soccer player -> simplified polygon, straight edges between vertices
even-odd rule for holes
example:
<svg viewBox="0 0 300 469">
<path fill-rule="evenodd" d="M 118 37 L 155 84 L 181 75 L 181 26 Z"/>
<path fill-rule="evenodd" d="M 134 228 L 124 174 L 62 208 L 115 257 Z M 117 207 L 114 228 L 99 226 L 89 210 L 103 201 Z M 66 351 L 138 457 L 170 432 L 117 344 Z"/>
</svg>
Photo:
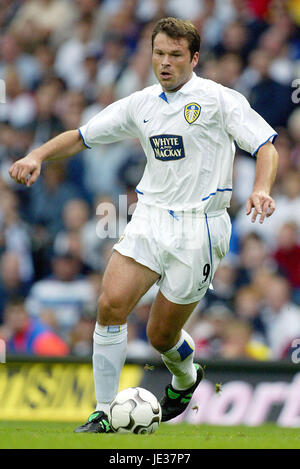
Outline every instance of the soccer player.
<svg viewBox="0 0 300 469">
<path fill-rule="evenodd" d="M 275 211 L 275 205 L 270 193 L 277 169 L 278 155 L 273 145 L 276 133 L 251 107 L 242 95 L 215 82 L 197 77 L 193 71 L 199 58 L 200 38 L 196 29 L 190 22 L 172 18 L 163 18 L 155 25 L 152 37 L 152 61 L 154 71 L 159 83 L 137 92 L 108 106 L 78 130 L 64 132 L 13 164 L 10 170 L 11 178 L 30 187 L 39 176 L 42 162 L 68 157 L 94 145 L 115 142 L 130 137 L 139 138 L 147 158 L 147 164 L 142 178 L 137 187 L 138 201 L 137 207 L 119 242 L 115 245 L 104 275 L 94 335 L 93 366 L 97 407 L 84 425 L 74 431 L 102 433 L 111 431 L 107 416 L 110 404 L 117 393 L 120 375 L 126 356 L 127 330 L 127 317 L 140 299 L 156 281 L 160 287 L 149 316 L 147 331 L 149 341 L 161 354 L 163 361 L 172 374 L 172 382 L 167 386 L 162 402 L 162 421 L 170 420 L 184 411 L 203 376 L 203 370 L 199 364 L 193 363 L 194 341 L 182 327 L 208 288 L 220 261 L 228 251 L 232 225 L 226 210 L 230 203 L 232 188 L 232 173 L 235 150 L 234 141 L 242 148 L 256 157 L 256 175 L 253 190 L 246 204 L 246 213 L 251 215 L 253 223 L 259 217 L 260 224 Z"/>
</svg>

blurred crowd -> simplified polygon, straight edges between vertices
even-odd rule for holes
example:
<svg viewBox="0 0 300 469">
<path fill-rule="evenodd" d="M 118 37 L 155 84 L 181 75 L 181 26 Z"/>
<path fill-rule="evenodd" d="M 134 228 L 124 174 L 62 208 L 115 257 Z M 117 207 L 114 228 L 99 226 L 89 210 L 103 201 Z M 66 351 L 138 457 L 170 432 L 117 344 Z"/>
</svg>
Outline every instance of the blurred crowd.
<svg viewBox="0 0 300 469">
<path fill-rule="evenodd" d="M 255 170 L 255 159 L 238 148 L 234 168 L 234 187 L 230 211 L 233 227 L 230 251 L 218 269 L 211 288 L 186 325 L 196 343 L 196 356 L 207 358 L 289 359 L 293 340 L 300 337 L 300 106 L 300 5 L 298 0 L 110 0 L 2 0 L 0 4 L 0 77 L 6 88 L 6 103 L 0 100 L 0 338 L 6 340 L 8 353 L 91 356 L 92 340 L 102 276 L 113 246 L 120 236 L 120 227 L 130 220 L 136 199 L 135 188 L 144 170 L 145 158 L 138 141 L 127 141 L 85 150 L 73 158 L 45 165 L 38 181 L 29 189 L 9 179 L 8 169 L 14 161 L 63 131 L 77 128 L 112 102 L 156 82 L 151 67 L 151 32 L 156 21 L 166 15 L 190 20 L 197 26 L 202 39 L 200 59 L 195 73 L 243 93 L 256 111 L 260 113 L 279 134 L 275 144 L 280 156 L 278 174 L 273 192 L 277 209 L 263 224 L 252 224 L 245 212 L 245 203 L 251 191 Z M 129 318 L 128 356 L 149 360 L 156 354 L 147 343 L 145 328 L 151 304 L 158 289 L 155 285 L 139 303 Z"/>
</svg>

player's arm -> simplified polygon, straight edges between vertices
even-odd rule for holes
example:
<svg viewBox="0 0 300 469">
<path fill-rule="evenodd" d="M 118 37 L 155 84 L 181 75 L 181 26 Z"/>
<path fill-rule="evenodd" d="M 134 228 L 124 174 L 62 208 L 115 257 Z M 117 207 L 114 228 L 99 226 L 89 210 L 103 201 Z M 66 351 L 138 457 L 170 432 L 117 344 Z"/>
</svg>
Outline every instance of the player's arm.
<svg viewBox="0 0 300 469">
<path fill-rule="evenodd" d="M 278 164 L 278 154 L 273 144 L 268 142 L 258 150 L 257 155 L 256 172 L 254 184 L 252 192 L 246 203 L 246 212 L 248 216 L 252 211 L 254 209 L 251 219 L 252 223 L 256 221 L 257 215 L 260 215 L 259 222 L 263 223 L 264 219 L 272 214 L 275 209 L 275 203 L 270 194 L 276 175 Z"/>
<path fill-rule="evenodd" d="M 78 130 L 71 130 L 62 133 L 47 142 L 40 147 L 35 149 L 26 156 L 15 162 L 11 167 L 9 171 L 10 176 L 17 182 L 24 184 L 29 187 L 36 181 L 40 174 L 41 170 L 41 166 L 44 161 L 48 161 L 62 159 L 69 157 L 77 153 L 86 148 Z"/>
</svg>

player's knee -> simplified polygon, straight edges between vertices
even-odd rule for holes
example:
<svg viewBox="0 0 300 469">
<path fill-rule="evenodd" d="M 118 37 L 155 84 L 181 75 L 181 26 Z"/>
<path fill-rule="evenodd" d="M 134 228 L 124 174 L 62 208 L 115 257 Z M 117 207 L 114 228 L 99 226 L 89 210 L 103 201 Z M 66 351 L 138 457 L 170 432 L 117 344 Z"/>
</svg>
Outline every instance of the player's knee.
<svg viewBox="0 0 300 469">
<path fill-rule="evenodd" d="M 174 334 L 169 331 L 166 331 L 160 330 L 151 326 L 147 327 L 147 333 L 148 339 L 152 346 L 161 353 L 163 353 L 171 349 L 174 345 Z"/>
<path fill-rule="evenodd" d="M 123 324 L 126 320 L 128 312 L 124 308 L 124 303 L 120 297 L 116 295 L 108 295 L 107 293 L 103 292 L 100 296 L 98 300 L 98 311 L 97 318 L 99 323 L 103 325 L 119 324 Z"/>
</svg>

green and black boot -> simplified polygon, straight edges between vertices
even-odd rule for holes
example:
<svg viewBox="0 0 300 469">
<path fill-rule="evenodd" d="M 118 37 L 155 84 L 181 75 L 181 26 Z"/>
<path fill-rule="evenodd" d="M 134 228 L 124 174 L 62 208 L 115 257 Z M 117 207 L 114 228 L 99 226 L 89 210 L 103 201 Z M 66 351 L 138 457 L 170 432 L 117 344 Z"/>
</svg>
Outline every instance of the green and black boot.
<svg viewBox="0 0 300 469">
<path fill-rule="evenodd" d="M 76 433 L 81 433 L 85 432 L 90 433 L 113 433 L 113 432 L 110 426 L 107 415 L 102 411 L 94 411 L 89 417 L 86 423 L 78 427 L 73 431 Z"/>
<path fill-rule="evenodd" d="M 165 394 L 160 402 L 162 411 L 162 421 L 167 421 L 172 419 L 181 414 L 187 407 L 192 397 L 193 393 L 203 378 L 204 376 L 204 371 L 202 367 L 198 364 L 194 364 L 197 372 L 197 377 L 196 381 L 192 386 L 185 390 L 175 390 L 170 383 L 165 390 Z"/>
</svg>

